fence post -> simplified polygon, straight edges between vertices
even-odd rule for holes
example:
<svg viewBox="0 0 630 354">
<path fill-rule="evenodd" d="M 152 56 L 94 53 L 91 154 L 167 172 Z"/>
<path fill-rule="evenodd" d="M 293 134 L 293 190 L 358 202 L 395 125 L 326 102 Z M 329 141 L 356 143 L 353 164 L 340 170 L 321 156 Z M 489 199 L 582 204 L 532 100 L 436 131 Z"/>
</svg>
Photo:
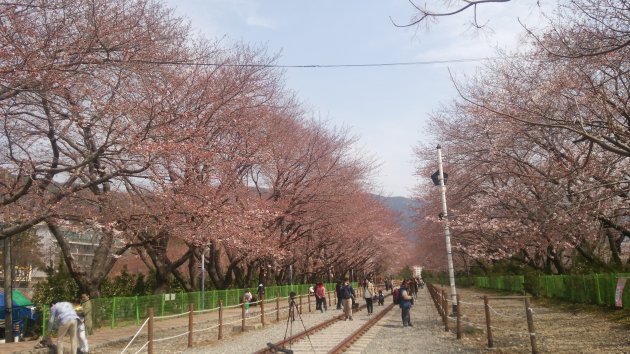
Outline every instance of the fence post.
<svg viewBox="0 0 630 354">
<path fill-rule="evenodd" d="M 457 300 L 457 308 L 458 310 L 456 314 L 457 318 L 457 339 L 461 339 L 461 315 L 460 298 L 460 294 L 457 294 L 456 298 Z"/>
<path fill-rule="evenodd" d="M 484 302 L 486 321 L 487 329 L 487 333 L 488 347 L 491 348 L 493 347 L 493 341 L 491 324 L 490 311 L 489 307 L 488 298 L 487 296 L 484 296 Z"/>
<path fill-rule="evenodd" d="M 327 291 L 328 299 L 328 306 L 331 307 L 332 307 L 331 296 L 331 291 L 329 291 L 331 290 Z"/>
<path fill-rule="evenodd" d="M 532 310 L 530 306 L 529 298 L 527 296 L 525 299 L 525 303 L 527 320 L 528 328 L 530 339 L 532 350 L 532 354 L 536 354 L 537 352 L 536 334 L 535 331 L 533 319 Z"/>
<path fill-rule="evenodd" d="M 308 304 L 308 312 L 311 313 L 311 296 L 310 292 L 307 296 Z"/>
<path fill-rule="evenodd" d="M 148 315 L 149 319 L 147 329 L 148 327 L 148 343 L 147 348 L 148 354 L 153 354 L 153 308 L 148 308 Z"/>
<path fill-rule="evenodd" d="M 136 314 L 136 325 L 139 325 L 140 323 L 139 307 L 138 300 L 138 296 L 135 296 Z"/>
<path fill-rule="evenodd" d="M 160 295 L 161 299 L 161 307 L 160 316 L 164 316 L 165 299 L 166 294 L 162 294 Z M 170 294 L 169 295 L 170 297 Z"/>
<path fill-rule="evenodd" d="M 299 313 L 301 316 L 302 312 L 302 294 L 300 294 L 299 297 Z"/>
<path fill-rule="evenodd" d="M 442 290 L 441 293 L 441 297 L 442 299 L 441 304 L 443 311 L 443 319 L 445 330 L 445 331 L 449 331 L 448 324 L 448 306 L 446 294 L 444 290 Z"/>
<path fill-rule="evenodd" d="M 221 299 L 219 299 L 219 321 L 218 336 L 218 340 L 221 340 L 222 338 L 223 326 L 223 300 Z"/>
<path fill-rule="evenodd" d="M 112 308 L 111 323 L 111 327 L 112 329 L 115 328 L 115 309 L 116 297 L 114 297 L 112 301 Z"/>
<path fill-rule="evenodd" d="M 276 296 L 276 321 L 279 321 L 280 319 L 279 302 L 279 297 L 277 293 Z"/>
<path fill-rule="evenodd" d="M 596 287 L 596 303 L 597 305 L 601 305 L 602 304 L 601 291 L 599 281 L 599 276 L 598 274 L 594 274 L 594 280 Z"/>
<path fill-rule="evenodd" d="M 188 348 L 192 348 L 193 346 L 193 320 L 194 304 L 190 302 L 189 307 L 189 311 L 188 336 Z"/>
<path fill-rule="evenodd" d="M 265 326 L 264 309 L 264 294 L 261 294 L 260 297 L 260 302 L 261 316 L 261 320 L 262 326 Z"/>
<path fill-rule="evenodd" d="M 241 313 L 242 317 L 241 332 L 244 332 L 245 330 L 245 304 L 244 300 L 241 304 Z"/>
</svg>

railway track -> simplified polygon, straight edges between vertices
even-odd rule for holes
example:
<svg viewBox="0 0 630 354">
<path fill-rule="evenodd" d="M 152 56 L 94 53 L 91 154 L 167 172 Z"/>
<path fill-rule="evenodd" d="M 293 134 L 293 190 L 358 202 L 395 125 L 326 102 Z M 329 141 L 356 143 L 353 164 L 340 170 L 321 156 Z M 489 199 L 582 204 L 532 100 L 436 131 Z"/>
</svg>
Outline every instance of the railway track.
<svg viewBox="0 0 630 354">
<path fill-rule="evenodd" d="M 374 306 L 374 312 L 370 317 L 361 312 L 365 311 L 366 305 L 361 306 L 355 313 L 352 321 L 345 321 L 343 315 L 337 316 L 277 343 L 270 343 L 270 345 L 255 352 L 257 354 L 280 352 L 311 353 L 342 353 L 346 351 L 395 306 L 393 303 L 385 306 Z M 299 323 L 300 319 L 297 317 L 295 323 Z"/>
</svg>

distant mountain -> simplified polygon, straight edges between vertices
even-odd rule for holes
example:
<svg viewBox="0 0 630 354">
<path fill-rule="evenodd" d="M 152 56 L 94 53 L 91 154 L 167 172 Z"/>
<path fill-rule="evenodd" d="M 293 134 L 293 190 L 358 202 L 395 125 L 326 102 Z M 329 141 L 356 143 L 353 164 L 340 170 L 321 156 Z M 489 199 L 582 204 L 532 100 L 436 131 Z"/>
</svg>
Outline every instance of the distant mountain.
<svg viewBox="0 0 630 354">
<path fill-rule="evenodd" d="M 407 239 L 411 241 L 415 241 L 413 219 L 416 212 L 415 209 L 422 207 L 422 203 L 412 199 L 398 196 L 394 197 L 388 197 L 377 195 L 374 196 L 382 201 L 385 205 L 397 215 L 398 215 L 397 222 L 401 225 L 402 229 L 405 234 Z"/>
</svg>

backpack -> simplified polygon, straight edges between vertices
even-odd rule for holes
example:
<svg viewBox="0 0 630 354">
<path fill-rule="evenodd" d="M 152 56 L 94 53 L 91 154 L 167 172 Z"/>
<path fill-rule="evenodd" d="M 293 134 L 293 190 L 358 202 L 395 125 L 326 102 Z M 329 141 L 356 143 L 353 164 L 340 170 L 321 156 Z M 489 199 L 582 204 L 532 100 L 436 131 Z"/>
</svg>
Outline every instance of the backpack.
<svg viewBox="0 0 630 354">
<path fill-rule="evenodd" d="M 399 304 L 399 288 L 395 288 L 393 292 L 393 303 L 395 304 Z"/>
</svg>

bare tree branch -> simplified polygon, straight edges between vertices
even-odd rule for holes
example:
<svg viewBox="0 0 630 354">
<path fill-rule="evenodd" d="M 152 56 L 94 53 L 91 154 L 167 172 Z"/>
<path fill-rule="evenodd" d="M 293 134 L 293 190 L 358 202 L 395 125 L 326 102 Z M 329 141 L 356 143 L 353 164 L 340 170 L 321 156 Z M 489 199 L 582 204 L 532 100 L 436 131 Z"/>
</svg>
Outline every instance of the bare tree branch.
<svg viewBox="0 0 630 354">
<path fill-rule="evenodd" d="M 409 24 L 398 24 L 390 17 L 392 24 L 397 27 L 411 27 L 419 24 L 423 21 L 432 18 L 443 17 L 455 15 L 463 12 L 472 6 L 474 10 L 474 19 L 473 24 L 478 28 L 484 27 L 478 24 L 477 19 L 477 5 L 488 3 L 498 3 L 509 2 L 512 0 L 477 0 L 473 1 L 469 0 L 463 0 L 464 4 L 455 10 L 442 12 L 438 11 L 430 10 L 428 8 L 419 6 L 409 0 L 413 7 L 418 10 L 419 14 Z"/>
</svg>

